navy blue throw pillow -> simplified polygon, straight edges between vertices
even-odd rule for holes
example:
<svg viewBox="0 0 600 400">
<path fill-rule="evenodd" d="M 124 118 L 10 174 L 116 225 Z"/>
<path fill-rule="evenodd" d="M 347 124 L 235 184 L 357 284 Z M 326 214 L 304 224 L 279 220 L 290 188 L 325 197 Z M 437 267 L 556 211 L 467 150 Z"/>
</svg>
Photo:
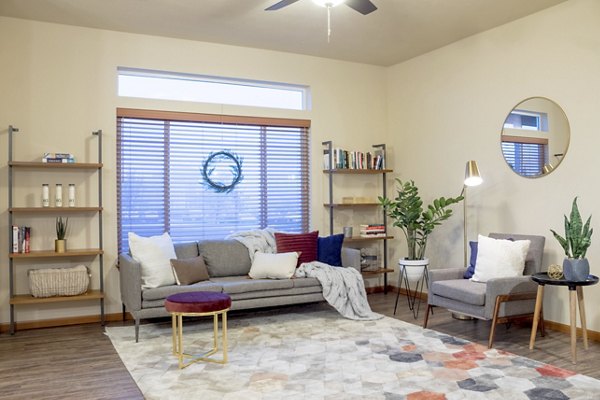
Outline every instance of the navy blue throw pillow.
<svg viewBox="0 0 600 400">
<path fill-rule="evenodd" d="M 319 237 L 317 245 L 317 261 L 322 262 L 328 264 L 332 266 L 342 266 L 341 257 L 341 250 L 344 238 L 344 234 L 338 234 L 325 237 Z"/>
<path fill-rule="evenodd" d="M 469 242 L 470 250 L 470 258 L 469 265 L 464 274 L 464 278 L 469 279 L 474 275 L 477 256 L 478 248 L 478 242 L 476 241 L 471 241 Z"/>
</svg>

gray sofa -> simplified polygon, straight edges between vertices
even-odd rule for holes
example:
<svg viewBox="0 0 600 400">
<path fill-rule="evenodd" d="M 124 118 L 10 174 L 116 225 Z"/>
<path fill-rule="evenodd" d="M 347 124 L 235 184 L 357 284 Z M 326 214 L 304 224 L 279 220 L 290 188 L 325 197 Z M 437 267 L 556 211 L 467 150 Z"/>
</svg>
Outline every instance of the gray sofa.
<svg viewBox="0 0 600 400">
<path fill-rule="evenodd" d="M 170 316 L 164 307 L 165 298 L 172 294 L 189 291 L 210 291 L 227 293 L 232 297 L 232 310 L 258 308 L 324 301 L 321 284 L 314 278 L 298 278 L 277 280 L 271 279 L 252 279 L 247 276 L 251 266 L 248 249 L 236 240 L 208 240 L 197 242 L 175 244 L 175 251 L 178 259 L 194 258 L 202 254 L 210 276 L 210 280 L 184 286 L 174 285 L 142 290 L 142 286 L 140 265 L 128 254 L 120 254 L 119 261 L 121 300 L 123 305 L 123 317 L 127 310 L 135 319 L 135 337 L 138 342 L 140 320 L 145 319 Z M 342 248 L 342 264 L 347 267 L 360 268 L 360 251 L 353 249 Z"/>
</svg>

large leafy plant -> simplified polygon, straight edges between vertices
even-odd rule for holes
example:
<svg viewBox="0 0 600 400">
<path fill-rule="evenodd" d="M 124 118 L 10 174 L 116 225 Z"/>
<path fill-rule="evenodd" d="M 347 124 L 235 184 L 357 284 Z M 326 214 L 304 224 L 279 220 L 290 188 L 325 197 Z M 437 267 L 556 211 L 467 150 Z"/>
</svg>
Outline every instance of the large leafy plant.
<svg viewBox="0 0 600 400">
<path fill-rule="evenodd" d="M 433 203 L 423 207 L 423 202 L 419 195 L 419 191 L 412 180 L 404 182 L 397 178 L 397 195 L 393 200 L 388 198 L 379 197 L 379 202 L 383 206 L 386 213 L 393 221 L 393 225 L 401 229 L 406 237 L 408 249 L 408 260 L 420 260 L 424 259 L 428 236 L 432 233 L 435 228 L 452 215 L 452 211 L 448 207 L 463 200 L 463 196 L 452 198 L 441 197 L 434 200 Z"/>
<path fill-rule="evenodd" d="M 582 223 L 582 219 L 577 204 L 577 197 L 575 197 L 573 201 L 569 220 L 565 214 L 564 219 L 565 236 L 563 237 L 553 230 L 551 229 L 552 233 L 564 250 L 567 258 L 572 258 L 576 259 L 585 258 L 587 250 L 591 244 L 591 236 L 594 228 L 590 229 L 591 215 L 588 218 L 585 224 Z"/>
</svg>

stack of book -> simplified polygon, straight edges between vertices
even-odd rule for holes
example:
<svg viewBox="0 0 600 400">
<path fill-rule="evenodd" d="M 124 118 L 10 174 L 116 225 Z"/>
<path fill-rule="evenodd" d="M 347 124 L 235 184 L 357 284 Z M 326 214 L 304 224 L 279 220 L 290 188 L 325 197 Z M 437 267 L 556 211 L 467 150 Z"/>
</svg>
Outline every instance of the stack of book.
<svg viewBox="0 0 600 400">
<path fill-rule="evenodd" d="M 384 237 L 386 236 L 386 232 L 385 225 L 381 224 L 361 224 L 360 227 L 360 236 L 363 237 Z"/>
<path fill-rule="evenodd" d="M 31 228 L 29 227 L 12 225 L 12 253 L 30 253 L 30 244 Z"/>
<path fill-rule="evenodd" d="M 350 151 L 339 148 L 336 148 L 332 150 L 333 152 L 333 169 L 375 169 L 380 170 L 385 168 L 385 158 L 383 150 L 377 150 L 374 152 L 370 152 Z M 324 169 L 329 169 L 329 155 L 324 153 Z"/>
<path fill-rule="evenodd" d="M 75 158 L 73 154 L 69 153 L 44 153 L 43 157 L 42 158 L 42 162 L 47 163 L 73 163 L 75 162 Z"/>
</svg>

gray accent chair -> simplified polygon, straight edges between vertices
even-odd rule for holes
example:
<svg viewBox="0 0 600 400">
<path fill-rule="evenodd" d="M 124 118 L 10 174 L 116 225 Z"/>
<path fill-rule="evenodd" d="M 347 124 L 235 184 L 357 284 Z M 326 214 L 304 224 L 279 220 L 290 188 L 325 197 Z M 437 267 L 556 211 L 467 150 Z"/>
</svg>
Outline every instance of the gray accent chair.
<svg viewBox="0 0 600 400">
<path fill-rule="evenodd" d="M 499 239 L 530 240 L 531 244 L 527 255 L 523 275 L 518 277 L 492 279 L 485 283 L 472 281 L 463 277 L 466 268 L 453 268 L 429 270 L 429 282 L 428 305 L 424 320 L 423 327 L 427 328 L 429 315 L 434 306 L 445 308 L 452 312 L 484 320 L 492 320 L 488 344 L 488 348 L 492 347 L 497 324 L 516 319 L 533 317 L 537 288 L 537 284 L 531 280 L 530 274 L 542 272 L 542 260 L 545 241 L 545 237 L 533 235 L 490 233 L 489 237 Z M 540 326 L 543 337 L 545 334 L 542 313 Z"/>
</svg>

